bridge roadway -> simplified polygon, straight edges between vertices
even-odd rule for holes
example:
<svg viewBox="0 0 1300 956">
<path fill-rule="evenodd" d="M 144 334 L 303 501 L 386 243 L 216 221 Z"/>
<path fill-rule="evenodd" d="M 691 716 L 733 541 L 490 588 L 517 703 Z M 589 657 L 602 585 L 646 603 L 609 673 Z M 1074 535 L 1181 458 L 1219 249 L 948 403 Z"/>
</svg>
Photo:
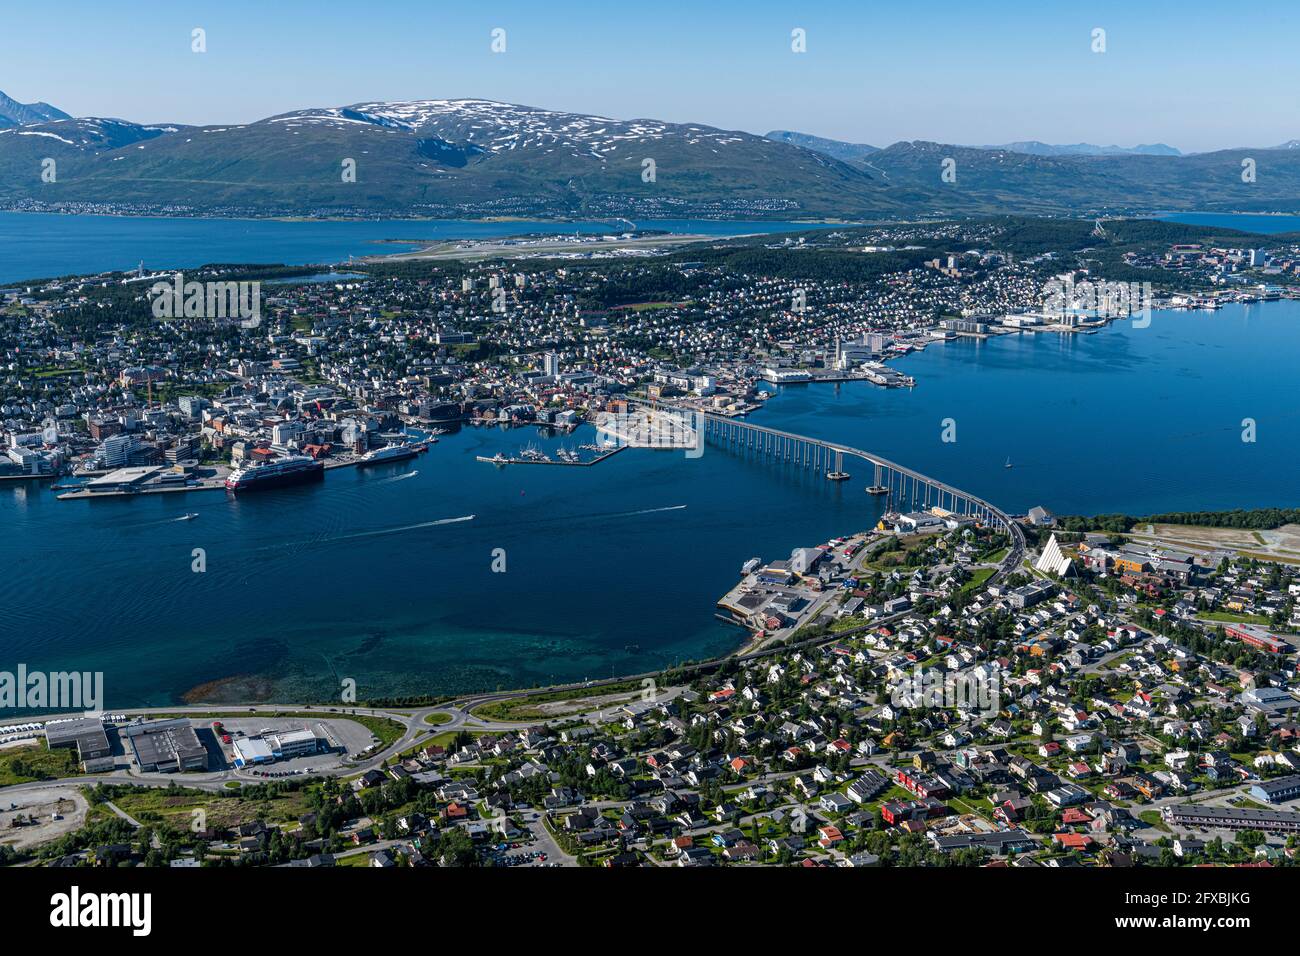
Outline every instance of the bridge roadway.
<svg viewBox="0 0 1300 956">
<path fill-rule="evenodd" d="M 414 708 L 378 708 L 254 703 L 226 705 L 198 705 L 119 710 L 115 712 L 142 716 L 152 713 L 221 713 L 228 716 L 283 712 L 287 709 L 318 714 L 323 719 L 347 719 L 349 712 L 386 717 L 404 726 L 400 738 L 382 751 L 338 766 L 311 771 L 311 776 L 350 777 L 381 766 L 412 747 L 424 745 L 437 736 L 455 731 L 498 732 L 539 724 L 556 724 L 592 716 L 588 714 L 572 714 L 544 721 L 496 721 L 479 717 L 471 712 L 483 704 L 560 691 L 589 692 L 595 688 L 662 676 L 662 670 L 640 674 L 503 692 L 477 694 Z M 1009 534 L 1011 545 L 997 572 L 986 583 L 992 585 L 1021 566 L 1026 547 L 1023 531 L 1007 514 L 987 501 L 860 449 L 692 411 L 704 420 L 703 438 L 765 452 L 780 460 L 800 463 L 806 467 L 833 467 L 838 472 L 844 455 L 872 462 L 878 485 L 887 480 L 892 501 L 895 482 L 899 482 L 900 499 L 916 502 L 917 487 L 954 505 L 950 510 L 987 520 Z M 224 790 L 228 784 L 268 782 L 246 772 L 229 768 L 214 772 L 170 774 L 118 770 L 105 774 L 75 776 L 0 787 L 0 795 L 28 790 L 83 786 L 97 782 L 163 787 L 175 784 L 216 791 Z M 715 659 L 685 664 L 674 670 L 683 676 L 715 670 L 728 661 L 748 662 L 800 648 L 822 645 L 901 620 L 912 612 L 906 612 L 852 628 L 775 647 L 741 650 Z M 427 724 L 424 718 L 438 712 L 451 718 L 439 724 Z M 82 714 L 43 715 L 42 720 Z"/>
<path fill-rule="evenodd" d="M 657 407 L 694 416 L 703 441 L 752 452 L 772 459 L 826 472 L 843 472 L 844 456 L 861 459 L 873 465 L 873 486 L 885 489 L 887 507 L 896 506 L 899 511 L 909 508 L 938 506 L 951 512 L 976 518 L 1009 535 L 1016 562 L 1008 565 L 1004 561 L 1003 571 L 1017 566 L 1025 546 L 1023 531 L 1004 511 L 988 501 L 870 452 L 847 445 L 797 434 L 668 404 Z M 633 399 L 634 406 L 652 409 L 656 407 Z"/>
</svg>

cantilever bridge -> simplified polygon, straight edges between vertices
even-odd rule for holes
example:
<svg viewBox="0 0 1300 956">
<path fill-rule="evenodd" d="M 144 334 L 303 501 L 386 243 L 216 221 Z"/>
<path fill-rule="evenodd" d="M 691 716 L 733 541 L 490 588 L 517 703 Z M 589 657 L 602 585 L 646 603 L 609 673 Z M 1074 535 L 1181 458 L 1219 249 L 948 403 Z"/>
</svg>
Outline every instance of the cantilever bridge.
<svg viewBox="0 0 1300 956">
<path fill-rule="evenodd" d="M 887 495 L 888 507 L 899 512 L 939 507 L 955 514 L 967 516 L 1009 535 L 1012 545 L 1002 567 L 1003 574 L 1018 567 L 1024 552 L 1025 540 L 1021 527 L 998 507 L 983 499 L 867 451 L 841 444 L 756 425 L 746 421 L 717 416 L 708 413 L 660 405 L 674 411 L 692 414 L 703 441 L 724 447 L 740 450 L 819 473 L 844 472 L 844 458 L 856 458 L 871 464 L 874 486 Z"/>
</svg>

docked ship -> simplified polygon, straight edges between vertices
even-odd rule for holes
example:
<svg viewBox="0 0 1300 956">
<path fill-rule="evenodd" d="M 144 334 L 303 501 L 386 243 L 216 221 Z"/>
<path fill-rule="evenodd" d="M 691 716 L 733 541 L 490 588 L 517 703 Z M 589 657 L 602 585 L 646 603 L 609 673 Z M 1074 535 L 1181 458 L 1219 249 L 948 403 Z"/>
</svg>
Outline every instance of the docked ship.
<svg viewBox="0 0 1300 956">
<path fill-rule="evenodd" d="M 252 463 L 244 465 L 234 471 L 226 478 L 225 487 L 232 492 L 259 490 L 309 482 L 323 479 L 324 463 L 309 456 L 295 455 L 260 463 Z"/>
<path fill-rule="evenodd" d="M 358 467 L 394 462 L 413 458 L 423 450 L 419 445 L 400 443 L 395 443 L 364 453 L 358 462 Z"/>
</svg>

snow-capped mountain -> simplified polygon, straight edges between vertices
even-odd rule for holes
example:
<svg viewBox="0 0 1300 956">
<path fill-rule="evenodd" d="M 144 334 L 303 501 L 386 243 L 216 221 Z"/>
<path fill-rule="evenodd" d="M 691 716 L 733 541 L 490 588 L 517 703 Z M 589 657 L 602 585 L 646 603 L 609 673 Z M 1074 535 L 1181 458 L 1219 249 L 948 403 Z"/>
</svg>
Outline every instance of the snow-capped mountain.
<svg viewBox="0 0 1300 956">
<path fill-rule="evenodd" d="M 407 102 L 373 102 L 299 110 L 244 124 L 197 127 L 146 127 L 107 120 L 62 121 L 19 128 L 0 136 L 0 203 L 10 195 L 50 203 L 93 203 L 273 214 L 304 213 L 452 216 L 497 214 L 557 216 L 579 215 L 665 217 L 709 215 L 747 217 L 829 216 L 852 210 L 890 216 L 903 208 L 870 173 L 817 153 L 742 132 L 646 119 L 621 120 L 476 99 L 432 99 Z M 59 178 L 33 192 L 31 170 L 36 149 L 59 150 Z M 355 178 L 340 175 L 344 165 L 355 169 Z"/>
<path fill-rule="evenodd" d="M 184 127 L 176 125 L 143 126 L 118 119 L 96 118 L 68 118 L 0 129 L 0 136 L 19 137 L 42 138 L 84 151 L 97 151 L 117 148 L 178 131 Z"/>
<path fill-rule="evenodd" d="M 1025 212 L 1088 215 L 1161 209 L 1289 209 L 1300 192 L 1300 149 L 1258 150 L 1262 176 L 1248 187 L 1240 181 L 1241 150 L 1183 156 L 1166 154 L 1167 147 L 1140 147 L 1141 152 L 1077 154 L 1083 147 L 974 148 L 923 142 L 899 143 L 880 149 L 786 132 L 760 136 L 697 124 L 586 115 L 480 99 L 428 99 L 403 102 L 367 102 L 299 110 L 248 123 L 210 126 L 141 125 L 118 119 L 52 117 L 0 130 L 0 207 L 73 209 L 88 205 L 185 213 L 458 217 L 470 216 L 676 218 L 695 217 L 856 219 Z M 46 158 L 57 159 L 58 179 L 46 182 L 39 174 Z M 947 160 L 955 161 L 960 175 L 947 185 L 938 172 Z M 21 114 L 25 119 L 54 110 L 37 103 Z"/>
<path fill-rule="evenodd" d="M 689 146 L 704 145 L 728 146 L 758 137 L 696 125 L 684 125 L 644 119 L 625 121 L 602 117 L 560 112 L 481 99 L 448 99 L 405 102 L 371 102 L 322 110 L 305 110 L 270 118 L 264 122 L 283 124 L 287 129 L 309 124 L 371 124 L 479 147 L 483 151 L 495 153 L 515 149 L 564 149 L 601 159 L 621 146 L 635 144 L 639 146 L 676 139 Z"/>
</svg>

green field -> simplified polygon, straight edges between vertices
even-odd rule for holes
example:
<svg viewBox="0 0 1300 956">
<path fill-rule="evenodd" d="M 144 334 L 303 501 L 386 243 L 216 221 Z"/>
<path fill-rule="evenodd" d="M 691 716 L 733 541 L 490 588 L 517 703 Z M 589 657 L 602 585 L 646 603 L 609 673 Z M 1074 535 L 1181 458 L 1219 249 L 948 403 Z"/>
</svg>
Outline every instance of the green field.
<svg viewBox="0 0 1300 956">
<path fill-rule="evenodd" d="M 7 786 L 20 783 L 80 775 L 80 770 L 74 750 L 70 748 L 47 749 L 42 743 L 29 746 L 0 750 L 0 786 Z"/>
<path fill-rule="evenodd" d="M 1269 618 L 1263 616 L 1220 611 L 1204 612 L 1197 615 L 1198 619 L 1224 623 L 1247 623 L 1267 626 L 1270 622 Z"/>
<path fill-rule="evenodd" d="M 306 790 L 281 793 L 267 799 L 255 799 L 187 788 L 157 788 L 133 787 L 127 792 L 111 799 L 115 805 L 141 823 L 165 823 L 179 830 L 190 830 L 195 810 L 202 810 L 206 816 L 206 827 L 214 829 L 229 828 L 245 822 L 261 820 L 269 824 L 294 824 L 309 808 Z"/>
<path fill-rule="evenodd" d="M 640 693 L 643 686 L 640 681 L 626 681 L 619 683 L 561 691 L 543 692 L 503 701 L 487 703 L 474 708 L 471 713 L 479 718 L 502 721 L 519 721 L 523 722 L 541 720 L 564 715 L 561 711 L 549 712 L 540 710 L 538 705 L 568 701 L 580 701 L 588 698 L 624 694 L 631 695 Z"/>
<path fill-rule="evenodd" d="M 1170 828 L 1165 824 L 1158 810 L 1144 810 L 1137 815 L 1141 821 L 1151 827 L 1168 832 Z"/>
<path fill-rule="evenodd" d="M 975 590 L 983 586 L 986 581 L 997 571 L 993 568 L 979 568 L 974 571 L 970 580 L 962 585 L 961 590 L 965 592 Z"/>
</svg>

